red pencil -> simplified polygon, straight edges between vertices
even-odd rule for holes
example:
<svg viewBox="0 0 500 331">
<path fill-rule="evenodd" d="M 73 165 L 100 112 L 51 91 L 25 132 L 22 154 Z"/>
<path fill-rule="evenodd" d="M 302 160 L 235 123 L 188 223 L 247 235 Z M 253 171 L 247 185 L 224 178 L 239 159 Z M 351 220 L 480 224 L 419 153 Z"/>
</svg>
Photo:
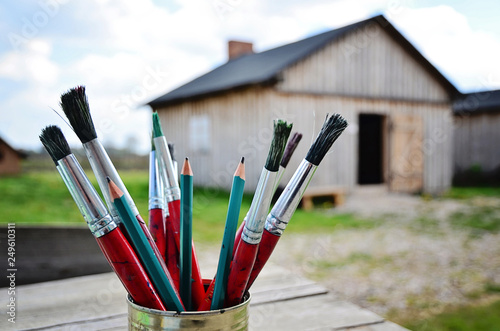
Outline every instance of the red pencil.
<svg viewBox="0 0 500 331">
<path fill-rule="evenodd" d="M 54 126 L 49 126 L 43 130 L 40 138 L 49 153 L 76 203 L 85 219 L 101 250 L 112 268 L 133 300 L 140 305 L 153 309 L 166 310 L 137 256 L 117 225 L 112 219 L 102 201 L 69 148 L 68 144 L 59 128 Z"/>
</svg>

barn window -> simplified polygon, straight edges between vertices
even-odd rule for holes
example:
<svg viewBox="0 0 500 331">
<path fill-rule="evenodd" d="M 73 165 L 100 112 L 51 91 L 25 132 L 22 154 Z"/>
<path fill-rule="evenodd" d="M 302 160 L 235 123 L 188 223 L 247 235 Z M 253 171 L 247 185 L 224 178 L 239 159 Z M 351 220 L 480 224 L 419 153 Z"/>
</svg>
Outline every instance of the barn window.
<svg viewBox="0 0 500 331">
<path fill-rule="evenodd" d="M 210 138 L 210 118 L 206 115 L 201 115 L 197 116 L 190 117 L 189 128 L 189 146 L 192 151 L 197 152 L 209 152 L 211 143 Z"/>
</svg>

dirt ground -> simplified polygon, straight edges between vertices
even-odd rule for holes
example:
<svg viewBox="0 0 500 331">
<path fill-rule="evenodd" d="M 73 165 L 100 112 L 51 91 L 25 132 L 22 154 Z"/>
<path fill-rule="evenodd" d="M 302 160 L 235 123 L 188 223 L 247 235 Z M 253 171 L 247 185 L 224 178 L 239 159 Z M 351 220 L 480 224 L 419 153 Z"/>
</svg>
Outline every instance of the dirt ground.
<svg viewBox="0 0 500 331">
<path fill-rule="evenodd" d="M 397 322 L 425 317 L 438 313 L 447 307 L 463 304 L 481 304 L 500 298 L 500 233 L 493 231 L 473 230 L 469 227 L 457 225 L 454 219 L 457 214 L 480 213 L 486 209 L 489 213 L 484 216 L 500 218 L 500 198 L 477 198 L 466 200 L 436 199 L 427 200 L 416 196 L 389 194 L 376 189 L 361 192 L 348 198 L 343 206 L 333 209 L 331 213 L 352 213 L 363 218 L 373 219 L 378 225 L 365 229 L 339 229 L 319 235 L 284 235 L 272 258 L 272 262 L 283 266 L 317 281 L 325 286 L 340 299 L 350 301 Z"/>
</svg>

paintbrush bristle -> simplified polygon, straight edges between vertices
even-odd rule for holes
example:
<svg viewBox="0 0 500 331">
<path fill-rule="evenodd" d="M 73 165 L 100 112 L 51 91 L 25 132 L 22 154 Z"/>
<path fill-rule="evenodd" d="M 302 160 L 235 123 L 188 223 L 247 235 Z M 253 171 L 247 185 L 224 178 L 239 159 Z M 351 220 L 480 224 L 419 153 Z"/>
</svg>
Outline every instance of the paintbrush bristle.
<svg viewBox="0 0 500 331">
<path fill-rule="evenodd" d="M 302 134 L 297 132 L 295 132 L 290 139 L 286 147 L 281 160 L 280 165 L 284 168 L 286 168 L 293 154 L 299 143 L 302 138 Z"/>
<path fill-rule="evenodd" d="M 154 138 L 154 134 L 152 131 L 151 138 L 151 151 L 155 151 L 156 150 L 153 138 Z"/>
<path fill-rule="evenodd" d="M 292 123 L 288 124 L 287 121 L 279 120 L 274 122 L 274 130 L 273 137 L 269 151 L 265 166 L 267 170 L 275 172 L 279 170 L 280 161 L 281 161 L 285 147 L 293 125 Z"/>
<path fill-rule="evenodd" d="M 162 136 L 164 136 L 161 126 L 161 124 L 158 113 L 155 111 L 152 116 L 153 126 L 153 136 L 154 138 Z"/>
<path fill-rule="evenodd" d="M 60 104 L 73 129 L 83 144 L 94 139 L 98 137 L 97 136 L 93 121 L 91 116 L 88 102 L 84 86 L 77 86 L 76 88 L 72 88 L 67 92 L 61 95 L 61 100 Z"/>
<path fill-rule="evenodd" d="M 57 165 L 57 161 L 72 153 L 71 152 L 70 148 L 60 128 L 56 126 L 51 125 L 43 129 L 39 137 L 43 145 L 56 165 Z"/>
<path fill-rule="evenodd" d="M 322 160 L 333 144 L 343 131 L 344 131 L 348 124 L 346 120 L 339 114 L 335 114 L 331 116 L 326 118 L 324 123 L 316 139 L 310 148 L 305 158 L 308 161 L 317 166 Z"/>
<path fill-rule="evenodd" d="M 169 143 L 167 144 L 168 146 L 169 151 L 172 161 L 173 161 L 177 160 L 175 158 L 175 148 L 173 143 Z"/>
</svg>

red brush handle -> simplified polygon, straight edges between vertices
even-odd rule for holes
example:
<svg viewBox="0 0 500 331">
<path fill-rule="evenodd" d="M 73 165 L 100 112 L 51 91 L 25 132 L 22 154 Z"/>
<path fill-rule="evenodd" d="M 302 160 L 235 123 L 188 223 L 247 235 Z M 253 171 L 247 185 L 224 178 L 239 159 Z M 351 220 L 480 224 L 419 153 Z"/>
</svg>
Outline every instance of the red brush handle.
<svg viewBox="0 0 500 331">
<path fill-rule="evenodd" d="M 168 269 L 172 277 L 174 286 L 178 291 L 180 288 L 180 275 L 179 264 L 180 266 L 179 257 L 179 252 L 176 243 L 172 222 L 171 217 L 167 215 L 166 221 L 167 227 L 166 242 L 165 261 Z"/>
<path fill-rule="evenodd" d="M 160 208 L 157 208 L 149 210 L 149 230 L 154 241 L 164 261 L 165 260 L 166 246 L 166 233 L 165 218 L 164 214 L 165 214 L 164 210 Z"/>
<path fill-rule="evenodd" d="M 192 305 L 195 310 L 202 304 L 205 294 L 199 264 L 197 260 L 194 242 L 192 244 L 192 276 L 193 280 L 192 285 Z M 174 233 L 175 241 L 178 251 L 180 251 L 180 200 L 175 200 L 168 203 L 168 205 L 171 221 L 173 233 Z"/>
<path fill-rule="evenodd" d="M 211 310 L 211 304 L 212 302 L 215 285 L 215 276 L 214 279 L 211 281 L 209 286 L 207 290 L 204 298 L 201 304 L 199 305 L 197 310 L 200 311 L 207 311 Z"/>
<path fill-rule="evenodd" d="M 264 230 L 262 238 L 259 247 L 257 255 L 248 283 L 246 287 L 246 291 L 248 291 L 261 271 L 271 255 L 277 243 L 281 237 L 272 234 L 268 231 Z"/>
<path fill-rule="evenodd" d="M 259 245 L 257 244 L 249 244 L 241 239 L 230 267 L 230 273 L 229 273 L 226 297 L 226 307 L 231 307 L 240 303 L 243 297 L 256 257 Z"/>
<path fill-rule="evenodd" d="M 161 301 L 148 276 L 137 256 L 119 228 L 116 228 L 107 234 L 96 239 L 98 245 L 125 288 L 135 302 L 142 306 L 163 311 L 167 310 Z"/>
<path fill-rule="evenodd" d="M 176 294 L 180 299 L 180 296 L 178 291 L 178 287 L 175 287 L 175 283 L 167 267 L 165 262 L 154 241 L 146 225 L 146 224 L 140 215 L 138 214 L 136 218 L 147 239 L 153 250 L 153 251 L 161 266 L 171 285 L 172 284 L 173 286 Z"/>
</svg>

